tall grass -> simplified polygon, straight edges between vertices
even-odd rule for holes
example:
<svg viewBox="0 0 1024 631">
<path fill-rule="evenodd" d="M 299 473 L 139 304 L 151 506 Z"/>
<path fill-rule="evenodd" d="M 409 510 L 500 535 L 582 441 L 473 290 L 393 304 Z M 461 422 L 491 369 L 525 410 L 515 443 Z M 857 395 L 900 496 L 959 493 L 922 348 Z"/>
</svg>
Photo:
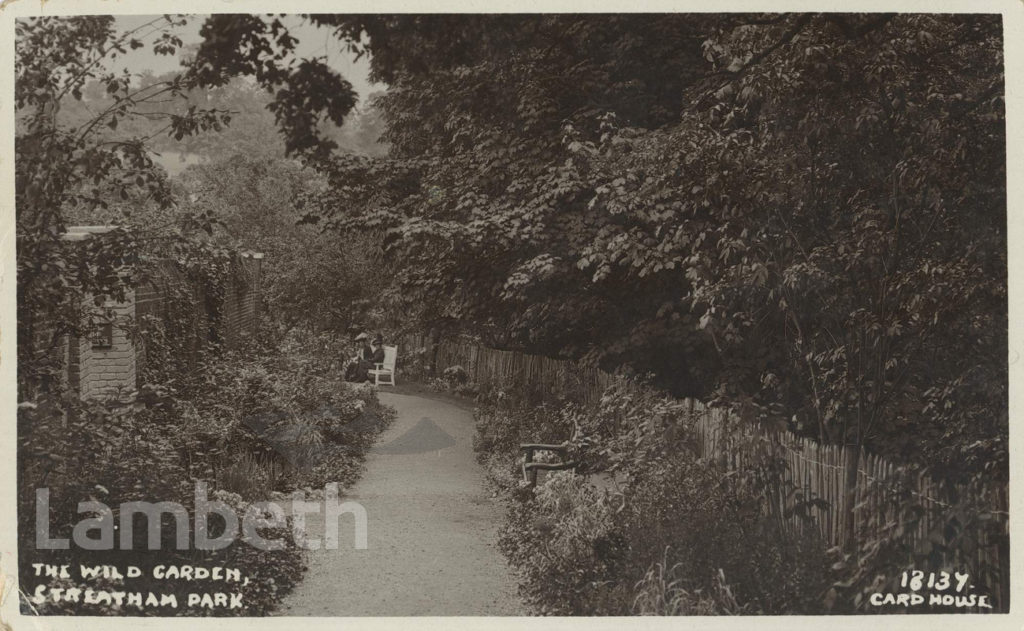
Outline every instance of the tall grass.
<svg viewBox="0 0 1024 631">
<path fill-rule="evenodd" d="M 238 494 L 245 498 L 269 498 L 271 492 L 279 489 L 285 475 L 285 465 L 271 458 L 261 458 L 249 453 L 243 453 L 227 466 L 218 470 L 216 474 L 217 488 Z"/>
<path fill-rule="evenodd" d="M 726 581 L 724 571 L 719 569 L 712 582 L 711 593 L 706 593 L 703 589 L 687 590 L 682 585 L 683 581 L 680 577 L 682 564 L 677 563 L 669 567 L 669 554 L 670 548 L 666 548 L 663 559 L 649 568 L 642 580 L 638 582 L 636 588 L 637 594 L 633 603 L 633 613 L 640 615 L 671 616 L 713 615 L 740 615 L 745 613 L 745 607 L 739 604 L 730 585 Z"/>
</svg>

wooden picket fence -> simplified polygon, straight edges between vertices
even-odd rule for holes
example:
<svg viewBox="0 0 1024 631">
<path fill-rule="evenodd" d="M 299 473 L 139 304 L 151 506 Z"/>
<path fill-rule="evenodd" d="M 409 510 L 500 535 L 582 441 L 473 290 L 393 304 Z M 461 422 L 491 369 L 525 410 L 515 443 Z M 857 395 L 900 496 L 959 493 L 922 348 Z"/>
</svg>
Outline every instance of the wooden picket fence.
<svg viewBox="0 0 1024 631">
<path fill-rule="evenodd" d="M 850 448 L 821 444 L 785 431 L 779 432 L 737 422 L 734 414 L 719 408 L 711 408 L 698 401 L 685 400 L 695 424 L 701 455 L 733 471 L 762 457 L 781 458 L 786 463 L 787 479 L 766 502 L 786 530 L 803 532 L 814 531 L 827 547 L 861 548 L 901 527 L 905 533 L 901 540 L 909 542 L 906 563 L 927 548 L 946 541 L 951 527 L 958 530 L 956 536 L 971 541 L 954 556 L 937 551 L 945 564 L 967 569 L 978 583 L 993 586 L 991 597 L 998 611 L 1009 608 L 1009 500 L 1006 485 L 996 484 L 981 488 L 966 489 L 937 482 L 923 470 L 897 464 L 863 451 L 858 455 Z M 587 404 L 597 404 L 606 388 L 616 381 L 616 376 L 575 362 L 483 347 L 469 340 L 448 339 L 436 345 L 437 371 L 460 365 L 474 382 L 547 384 L 554 388 L 571 382 Z M 421 336 L 410 336 L 404 341 L 407 348 L 429 347 L 429 341 Z M 847 477 L 856 460 L 856 480 L 849 492 Z M 957 505 L 970 498 L 967 512 Z"/>
<path fill-rule="evenodd" d="M 512 383 L 525 382 L 555 388 L 570 382 L 583 392 L 582 400 L 588 404 L 596 404 L 604 391 L 616 379 L 612 375 L 595 367 L 584 366 L 575 362 L 484 347 L 459 339 L 441 341 L 437 345 L 437 369 L 439 373 L 449 367 L 460 366 L 465 369 L 471 380 L 478 383 Z M 407 349 L 426 348 L 433 349 L 427 337 L 420 335 L 407 335 L 402 345 Z"/>
<path fill-rule="evenodd" d="M 727 410 L 708 408 L 698 401 L 687 401 L 694 414 L 702 455 L 724 464 L 727 469 L 739 469 L 756 454 L 782 458 L 786 465 L 786 485 L 776 489 L 768 504 L 787 530 L 804 532 L 812 529 L 826 545 L 862 549 L 867 542 L 877 541 L 902 527 L 907 548 L 903 562 L 912 565 L 914 557 L 933 547 L 944 565 L 967 569 L 977 584 L 990 586 L 996 609 L 1004 610 L 1009 601 L 1009 545 L 1008 494 L 1006 485 L 993 484 L 971 489 L 940 483 L 919 468 L 899 465 L 873 454 L 832 445 L 823 445 L 786 431 L 773 432 L 739 423 Z M 935 545 L 947 544 L 950 536 L 968 542 L 948 553 Z M 847 476 L 856 461 L 856 482 L 847 493 Z M 805 517 L 795 510 L 802 504 Z"/>
</svg>

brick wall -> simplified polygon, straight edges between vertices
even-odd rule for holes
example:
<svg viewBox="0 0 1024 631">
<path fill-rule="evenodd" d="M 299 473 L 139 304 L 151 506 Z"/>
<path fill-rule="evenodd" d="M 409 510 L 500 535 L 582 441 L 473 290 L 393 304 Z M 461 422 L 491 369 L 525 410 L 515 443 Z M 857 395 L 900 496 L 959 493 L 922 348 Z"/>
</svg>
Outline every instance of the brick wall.
<svg viewBox="0 0 1024 631">
<path fill-rule="evenodd" d="M 104 314 L 111 315 L 111 345 L 97 345 L 92 337 L 77 338 L 78 358 L 77 368 L 69 361 L 69 373 L 76 368 L 80 394 L 83 398 L 114 393 L 120 390 L 134 390 L 136 386 L 136 349 L 128 334 L 128 328 L 133 321 L 135 313 L 135 291 L 127 290 L 124 302 L 107 301 L 102 307 Z M 69 351 L 69 359 L 74 353 Z"/>
</svg>

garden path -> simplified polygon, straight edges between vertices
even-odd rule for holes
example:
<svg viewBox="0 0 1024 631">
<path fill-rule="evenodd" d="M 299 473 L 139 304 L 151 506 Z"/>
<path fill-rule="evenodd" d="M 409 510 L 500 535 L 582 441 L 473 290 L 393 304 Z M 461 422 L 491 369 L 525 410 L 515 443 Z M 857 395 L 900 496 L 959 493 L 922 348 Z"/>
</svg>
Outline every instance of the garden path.
<svg viewBox="0 0 1024 631">
<path fill-rule="evenodd" d="M 502 507 L 484 488 L 483 469 L 476 463 L 472 446 L 473 424 L 471 413 L 448 402 L 381 391 L 380 401 L 397 409 L 397 418 L 368 455 L 365 474 L 342 499 L 362 503 L 368 514 L 368 549 L 354 550 L 351 517 L 345 514 L 340 520 L 338 549 L 307 552 L 308 573 L 282 603 L 279 614 L 293 616 L 525 615 L 525 609 L 516 595 L 516 584 L 496 544 L 496 532 L 502 520 Z M 323 521 L 310 514 L 308 520 L 310 537 L 323 537 Z"/>
</svg>

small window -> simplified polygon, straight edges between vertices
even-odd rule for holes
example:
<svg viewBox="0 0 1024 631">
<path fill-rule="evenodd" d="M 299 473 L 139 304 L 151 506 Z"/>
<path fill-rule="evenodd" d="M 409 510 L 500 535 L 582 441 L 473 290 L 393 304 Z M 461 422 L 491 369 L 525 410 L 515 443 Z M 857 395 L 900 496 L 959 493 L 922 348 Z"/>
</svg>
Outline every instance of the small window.
<svg viewBox="0 0 1024 631">
<path fill-rule="evenodd" d="M 92 338 L 92 349 L 109 349 L 113 347 L 113 310 L 107 309 L 101 321 L 97 323 Z"/>
</svg>

